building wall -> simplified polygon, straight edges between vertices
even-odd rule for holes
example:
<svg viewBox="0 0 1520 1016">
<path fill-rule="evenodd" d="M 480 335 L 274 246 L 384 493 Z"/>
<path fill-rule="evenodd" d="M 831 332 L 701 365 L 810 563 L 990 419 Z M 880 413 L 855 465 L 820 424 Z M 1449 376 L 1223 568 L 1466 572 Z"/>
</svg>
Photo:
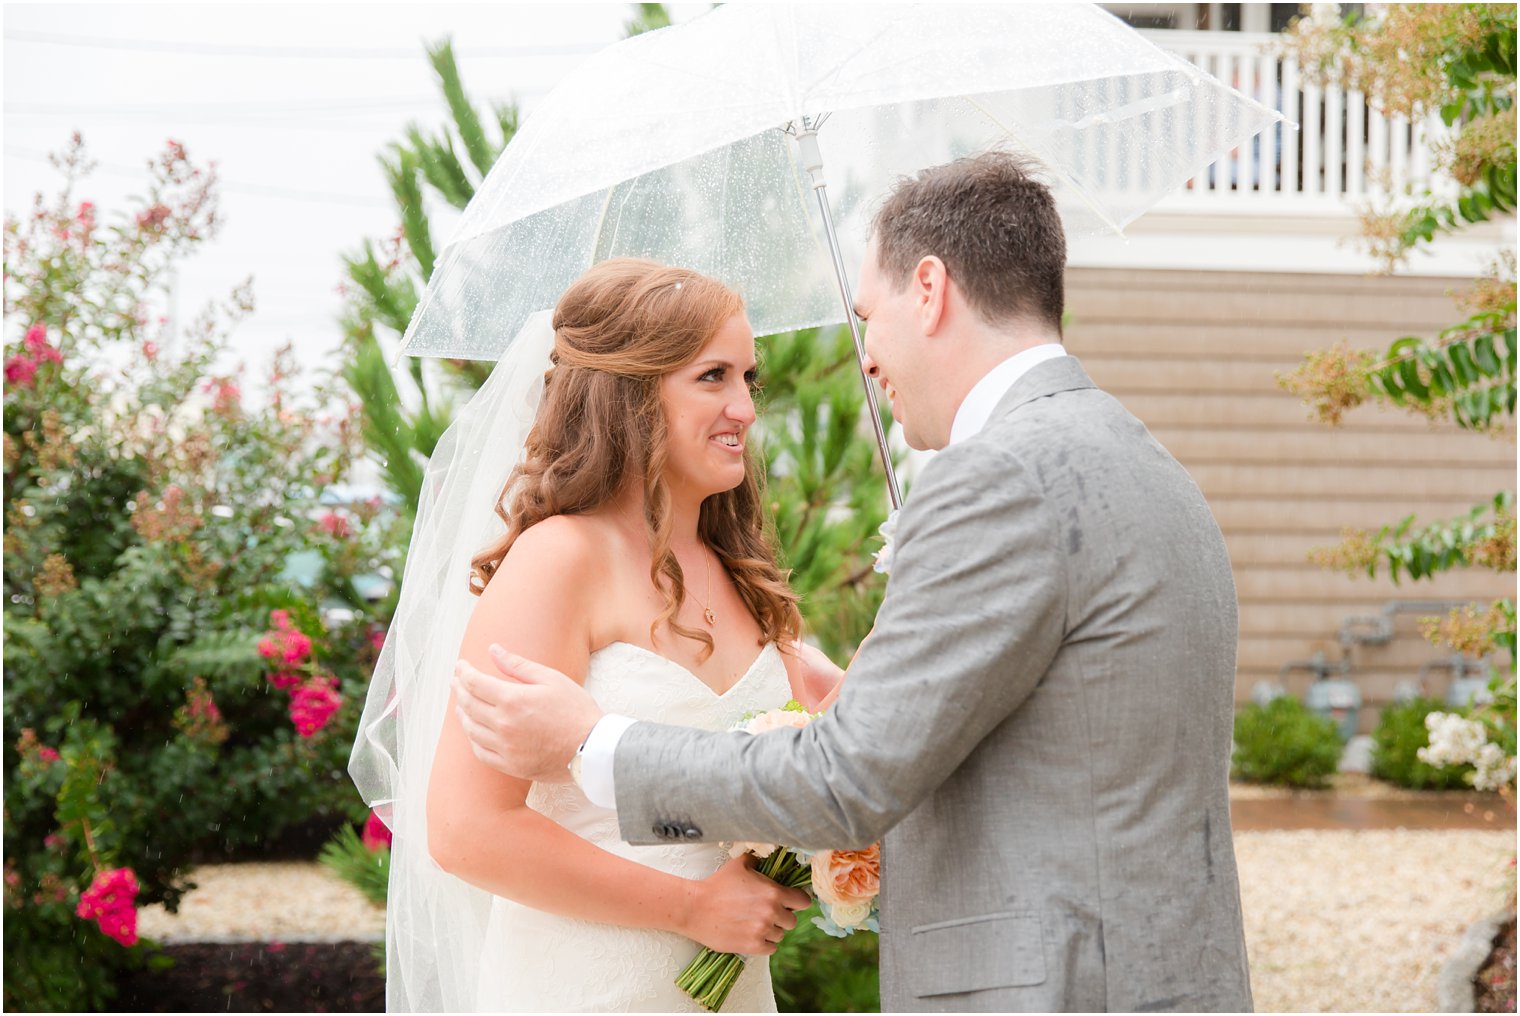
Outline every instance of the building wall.
<svg viewBox="0 0 1520 1016">
<path fill-rule="evenodd" d="M 1219 519 L 1231 554 L 1241 611 L 1237 701 L 1244 703 L 1258 681 L 1277 681 L 1284 665 L 1322 653 L 1332 662 L 1346 657 L 1337 632 L 1351 616 L 1379 614 L 1392 601 L 1491 599 L 1515 593 L 1515 576 L 1470 569 L 1404 585 L 1322 570 L 1305 559 L 1310 547 L 1337 543 L 1342 527 L 1376 528 L 1417 511 L 1421 522 L 1457 516 L 1498 491 L 1516 487 L 1514 430 L 1497 437 L 1477 435 L 1402 412 L 1364 405 L 1336 429 L 1317 423 L 1297 398 L 1277 387 L 1274 374 L 1295 368 L 1303 352 L 1345 342 L 1378 350 L 1403 334 L 1431 335 L 1461 318 L 1447 291 L 1462 286 L 1460 279 L 1074 268 L 1068 273 L 1066 342 L 1098 384 L 1119 398 L 1192 473 Z M 1395 615 L 1395 638 L 1387 646 L 1357 646 L 1350 651 L 1350 677 L 1361 686 L 1365 702 L 1360 725 L 1368 730 L 1401 683 L 1420 681 L 1422 667 L 1450 658 L 1418 635 L 1418 609 Z M 1425 694 L 1442 697 L 1449 682 L 1448 671 L 1424 673 Z M 1282 682 L 1301 696 L 1313 674 L 1297 669 Z"/>
</svg>

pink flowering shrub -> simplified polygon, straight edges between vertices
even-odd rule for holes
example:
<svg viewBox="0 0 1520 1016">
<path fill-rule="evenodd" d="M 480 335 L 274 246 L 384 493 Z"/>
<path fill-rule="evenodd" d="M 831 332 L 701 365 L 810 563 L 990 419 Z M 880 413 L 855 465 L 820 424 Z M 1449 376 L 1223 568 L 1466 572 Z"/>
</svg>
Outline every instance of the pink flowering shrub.
<svg viewBox="0 0 1520 1016">
<path fill-rule="evenodd" d="M 338 678 L 320 672 L 311 657 L 313 646 L 312 638 L 293 624 L 288 611 L 279 609 L 271 611 L 270 620 L 274 628 L 265 632 L 258 644 L 258 653 L 272 669 L 267 674 L 268 680 L 276 688 L 290 693 L 288 712 L 292 724 L 302 738 L 311 738 L 324 728 L 344 702 L 338 690 Z"/>
<path fill-rule="evenodd" d="M 344 771 L 374 651 L 369 634 L 388 620 L 388 608 L 359 598 L 352 579 L 398 562 L 381 547 L 403 545 L 376 512 L 343 508 L 356 533 L 345 540 L 319 525 L 326 489 L 343 480 L 362 443 L 345 398 L 306 379 L 286 352 L 252 385 L 245 370 L 226 370 L 231 330 L 252 308 L 252 290 L 237 286 L 226 302 L 185 316 L 169 343 L 163 293 L 168 271 L 216 233 L 215 172 L 192 163 L 183 145 L 171 142 L 155 160 L 140 203 L 114 209 L 78 199 L 89 161 L 78 141 L 58 159 L 68 179 L 62 196 L 5 215 L 5 401 L 4 734 L 4 1005 L 7 1010 L 106 1010 L 117 970 L 135 961 L 135 905 L 179 904 L 192 858 L 249 856 L 297 830 L 306 836 L 362 821 L 366 813 Z"/>
<path fill-rule="evenodd" d="M 137 944 L 137 913 L 136 900 L 139 888 L 136 876 L 130 868 L 118 868 L 97 873 L 90 886 L 81 896 L 76 911 L 77 917 L 97 921 L 102 932 L 126 948 Z"/>
<path fill-rule="evenodd" d="M 257 646 L 260 657 L 273 662 L 275 666 L 287 668 L 296 667 L 305 662 L 312 652 L 312 638 L 293 626 L 288 611 L 278 609 L 271 612 L 270 619 L 275 628 L 265 632 Z M 276 680 L 277 687 L 287 687 L 289 685 Z"/>
<path fill-rule="evenodd" d="M 38 372 L 46 365 L 63 363 L 62 353 L 50 344 L 46 336 L 46 327 L 40 323 L 34 323 L 26 332 L 23 339 L 23 350 L 9 355 L 4 362 L 4 373 L 7 384 L 30 388 L 36 384 Z"/>
<path fill-rule="evenodd" d="M 318 520 L 319 527 L 330 536 L 339 539 L 345 539 L 353 534 L 348 519 L 343 515 L 334 511 L 326 511 Z"/>
<path fill-rule="evenodd" d="M 362 834 L 362 842 L 366 849 L 373 851 L 390 847 L 392 840 L 392 832 L 376 813 L 371 811 Z"/>
<path fill-rule="evenodd" d="M 289 712 L 292 723 L 302 738 L 311 738 L 324 728 L 343 702 L 342 696 L 337 692 L 337 678 L 317 676 L 296 687 L 291 693 Z"/>
</svg>

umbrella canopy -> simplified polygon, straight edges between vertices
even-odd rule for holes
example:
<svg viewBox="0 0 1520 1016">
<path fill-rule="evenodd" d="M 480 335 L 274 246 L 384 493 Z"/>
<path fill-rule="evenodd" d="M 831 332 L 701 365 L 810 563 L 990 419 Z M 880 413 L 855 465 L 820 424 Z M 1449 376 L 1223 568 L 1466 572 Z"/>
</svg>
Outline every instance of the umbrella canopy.
<svg viewBox="0 0 1520 1016">
<path fill-rule="evenodd" d="M 789 125 L 826 116 L 819 133 L 826 180 L 847 265 L 858 264 L 870 215 L 897 177 L 994 146 L 1026 153 L 1043 163 L 1070 235 L 1119 229 L 1218 157 L 1282 117 L 1143 38 L 1094 5 L 863 5 L 730 3 L 687 24 L 625 40 L 596 55 L 545 98 L 483 181 L 440 259 L 406 334 L 406 353 L 494 360 L 531 312 L 550 306 L 586 267 L 612 256 L 637 256 L 690 267 L 725 281 L 741 292 L 757 335 L 845 320 L 826 239 Z"/>
</svg>

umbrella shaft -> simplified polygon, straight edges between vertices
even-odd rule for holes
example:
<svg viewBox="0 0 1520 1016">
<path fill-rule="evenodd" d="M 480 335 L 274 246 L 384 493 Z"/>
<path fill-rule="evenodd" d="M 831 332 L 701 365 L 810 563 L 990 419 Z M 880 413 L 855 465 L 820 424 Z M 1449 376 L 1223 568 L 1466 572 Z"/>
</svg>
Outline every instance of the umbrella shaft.
<svg viewBox="0 0 1520 1016">
<path fill-rule="evenodd" d="M 839 291 L 844 305 L 845 317 L 851 332 L 857 355 L 857 365 L 870 409 L 870 416 L 886 476 L 891 504 L 893 511 L 901 507 L 902 497 L 881 417 L 876 388 L 865 369 L 865 351 L 840 249 L 825 188 L 820 173 L 814 176 L 814 186 L 835 271 Z"/>
</svg>

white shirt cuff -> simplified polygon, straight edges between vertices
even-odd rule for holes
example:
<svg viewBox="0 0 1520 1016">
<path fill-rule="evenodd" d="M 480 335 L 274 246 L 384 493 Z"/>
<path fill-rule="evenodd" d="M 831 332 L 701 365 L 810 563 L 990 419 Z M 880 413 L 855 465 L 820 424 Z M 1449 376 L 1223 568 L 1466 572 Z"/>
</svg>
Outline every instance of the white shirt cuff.
<svg viewBox="0 0 1520 1016">
<path fill-rule="evenodd" d="M 592 803 L 602 808 L 615 809 L 614 759 L 616 747 L 626 730 L 637 722 L 629 717 L 608 713 L 594 726 L 581 750 L 582 757 L 580 779 L 581 789 Z"/>
</svg>

